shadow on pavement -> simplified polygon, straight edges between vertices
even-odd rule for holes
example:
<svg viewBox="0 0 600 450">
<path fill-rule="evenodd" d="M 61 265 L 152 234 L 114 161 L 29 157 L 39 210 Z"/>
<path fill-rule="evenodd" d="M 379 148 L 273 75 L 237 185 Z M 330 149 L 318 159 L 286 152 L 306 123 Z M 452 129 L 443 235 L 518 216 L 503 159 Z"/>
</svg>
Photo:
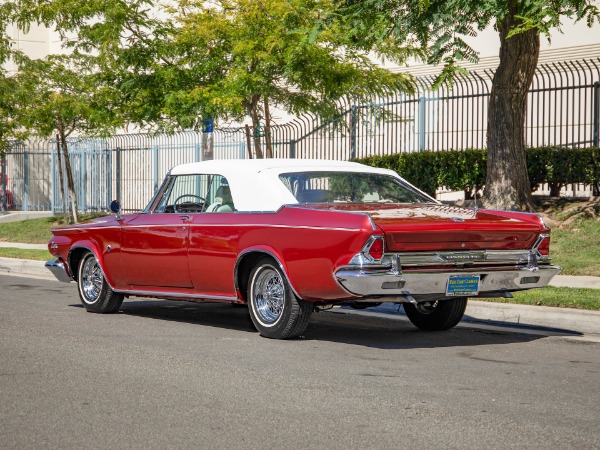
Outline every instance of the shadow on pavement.
<svg viewBox="0 0 600 450">
<path fill-rule="evenodd" d="M 504 331 L 459 327 L 444 332 L 425 332 L 417 329 L 406 321 L 364 314 L 356 315 L 334 310 L 324 312 L 314 313 L 304 336 L 293 341 L 298 342 L 325 341 L 383 349 L 402 349 L 473 346 L 506 344 L 533 341 L 545 337 L 541 335 L 519 333 L 513 329 Z M 194 324 L 251 333 L 258 335 L 249 317 L 246 307 L 235 307 L 230 304 L 151 300 L 125 301 L 119 313 L 132 316 Z M 73 303 L 72 307 L 82 307 Z"/>
</svg>

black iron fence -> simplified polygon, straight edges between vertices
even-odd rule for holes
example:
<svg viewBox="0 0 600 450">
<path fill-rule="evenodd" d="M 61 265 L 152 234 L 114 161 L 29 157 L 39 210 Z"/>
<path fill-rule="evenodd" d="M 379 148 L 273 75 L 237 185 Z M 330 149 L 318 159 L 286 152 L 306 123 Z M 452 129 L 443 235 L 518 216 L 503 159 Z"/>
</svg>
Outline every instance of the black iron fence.
<svg viewBox="0 0 600 450">
<path fill-rule="evenodd" d="M 328 120 L 312 115 L 304 115 L 288 123 L 270 127 L 275 158 L 305 158 L 346 159 L 403 152 L 460 150 L 486 147 L 487 105 L 494 71 L 484 70 L 458 78 L 452 89 L 444 87 L 432 92 L 433 76 L 416 78 L 416 92 L 413 96 L 397 92 L 368 104 L 345 104 L 341 115 Z M 221 159 L 243 159 L 256 152 L 248 147 L 244 128 L 229 128 L 207 133 L 189 131 L 166 135 L 132 134 L 115 136 L 108 139 L 75 138 L 70 141 L 70 151 L 79 206 L 83 210 L 105 209 L 111 198 L 121 198 L 127 210 L 141 209 L 169 168 L 177 164 L 210 158 Z M 526 121 L 526 143 L 530 146 L 598 146 L 600 126 L 600 58 L 540 64 L 529 93 Z M 56 151 L 54 142 L 41 140 L 27 144 L 17 143 L 0 165 L 0 185 L 3 208 L 29 210 L 58 210 L 62 208 L 62 196 L 60 192 Z"/>
<path fill-rule="evenodd" d="M 460 77 L 451 89 L 444 87 L 432 92 L 433 76 L 417 78 L 417 92 L 413 96 L 397 93 L 368 105 L 347 105 L 345 112 L 333 120 L 325 121 L 317 117 L 308 115 L 273 129 L 274 141 L 284 143 L 277 156 L 345 159 L 403 152 L 457 150 L 472 148 L 486 148 L 487 118 L 487 107 L 494 71 L 486 70 L 481 72 L 473 71 L 467 76 Z M 586 60 L 540 64 L 530 88 L 526 118 L 526 144 L 533 147 L 553 145 L 564 146 L 598 146 L 600 122 L 600 58 Z"/>
</svg>

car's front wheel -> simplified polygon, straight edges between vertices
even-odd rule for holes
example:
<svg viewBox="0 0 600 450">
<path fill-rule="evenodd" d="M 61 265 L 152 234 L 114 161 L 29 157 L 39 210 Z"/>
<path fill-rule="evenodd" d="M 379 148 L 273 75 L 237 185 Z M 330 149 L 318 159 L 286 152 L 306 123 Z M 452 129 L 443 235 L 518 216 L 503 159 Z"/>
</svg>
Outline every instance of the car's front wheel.
<svg viewBox="0 0 600 450">
<path fill-rule="evenodd" d="M 259 260 L 251 272 L 249 278 L 247 298 L 252 322 L 261 335 L 269 338 L 282 339 L 297 337 L 305 331 L 312 312 L 312 304 L 297 298 L 290 287 L 284 274 L 272 258 L 266 257 Z"/>
<path fill-rule="evenodd" d="M 101 313 L 112 313 L 118 311 L 123 301 L 123 295 L 114 292 L 107 283 L 100 265 L 93 253 L 89 252 L 84 255 L 79 266 L 78 275 L 78 287 L 81 303 L 88 312 Z"/>
<path fill-rule="evenodd" d="M 410 321 L 417 327 L 424 330 L 434 331 L 445 330 L 452 328 L 460 322 L 464 314 L 467 304 L 467 297 L 458 297 L 451 300 L 421 302 L 416 304 L 403 303 L 404 310 Z"/>
</svg>

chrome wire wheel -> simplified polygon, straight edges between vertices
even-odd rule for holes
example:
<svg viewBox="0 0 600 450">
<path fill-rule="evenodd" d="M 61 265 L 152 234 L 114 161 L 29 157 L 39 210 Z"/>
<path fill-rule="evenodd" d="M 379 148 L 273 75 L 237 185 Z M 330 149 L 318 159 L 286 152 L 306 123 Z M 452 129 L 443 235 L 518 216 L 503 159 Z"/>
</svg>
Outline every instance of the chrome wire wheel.
<svg viewBox="0 0 600 450">
<path fill-rule="evenodd" d="M 268 338 L 281 339 L 293 338 L 299 336 L 305 331 L 313 309 L 312 303 L 307 302 L 296 296 L 290 285 L 283 268 L 279 262 L 268 256 L 264 256 L 256 261 L 249 275 L 247 285 L 247 299 L 250 317 L 254 325 L 261 335 Z"/>
<path fill-rule="evenodd" d="M 124 295 L 120 293 L 114 292 L 108 283 L 103 270 L 95 255 L 91 252 L 85 252 L 82 256 L 78 269 L 78 277 L 77 277 L 79 296 L 82 304 L 88 312 L 99 313 L 113 313 L 118 311 L 124 299 Z"/>
<path fill-rule="evenodd" d="M 433 313 L 436 309 L 439 303 L 439 301 L 435 300 L 437 301 L 429 302 L 420 302 L 415 305 L 416 309 L 422 314 L 429 314 Z"/>
<path fill-rule="evenodd" d="M 272 267 L 267 266 L 255 275 L 253 282 L 252 297 L 251 301 L 254 303 L 257 319 L 265 326 L 272 326 L 280 319 L 284 308 L 285 296 L 285 287 L 279 273 Z"/>
<path fill-rule="evenodd" d="M 92 304 L 97 302 L 100 297 L 102 291 L 104 280 L 104 276 L 101 268 L 97 260 L 93 255 L 85 259 L 81 272 L 79 283 L 81 284 L 82 299 L 87 303 Z"/>
</svg>

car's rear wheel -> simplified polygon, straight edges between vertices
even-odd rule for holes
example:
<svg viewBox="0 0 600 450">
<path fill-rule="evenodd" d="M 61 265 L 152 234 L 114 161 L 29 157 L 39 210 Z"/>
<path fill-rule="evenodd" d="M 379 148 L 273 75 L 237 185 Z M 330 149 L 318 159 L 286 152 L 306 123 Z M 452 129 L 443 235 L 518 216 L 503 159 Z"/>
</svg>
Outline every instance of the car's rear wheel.
<svg viewBox="0 0 600 450">
<path fill-rule="evenodd" d="M 101 313 L 112 313 L 118 311 L 123 301 L 123 295 L 114 292 L 107 283 L 100 265 L 93 253 L 88 252 L 83 257 L 79 266 L 78 275 L 78 287 L 81 303 L 88 312 Z"/>
<path fill-rule="evenodd" d="M 403 303 L 404 310 L 410 321 L 417 327 L 424 330 L 434 331 L 445 330 L 452 328 L 460 322 L 464 314 L 468 299 L 465 297 L 458 297 L 451 300 L 421 302 L 416 304 Z"/>
<path fill-rule="evenodd" d="M 262 336 L 270 338 L 283 339 L 297 337 L 305 331 L 312 312 L 312 304 L 297 298 L 291 289 L 284 274 L 272 258 L 266 257 L 259 260 L 249 275 L 248 290 L 248 302 L 250 315 L 253 323 Z"/>
</svg>

